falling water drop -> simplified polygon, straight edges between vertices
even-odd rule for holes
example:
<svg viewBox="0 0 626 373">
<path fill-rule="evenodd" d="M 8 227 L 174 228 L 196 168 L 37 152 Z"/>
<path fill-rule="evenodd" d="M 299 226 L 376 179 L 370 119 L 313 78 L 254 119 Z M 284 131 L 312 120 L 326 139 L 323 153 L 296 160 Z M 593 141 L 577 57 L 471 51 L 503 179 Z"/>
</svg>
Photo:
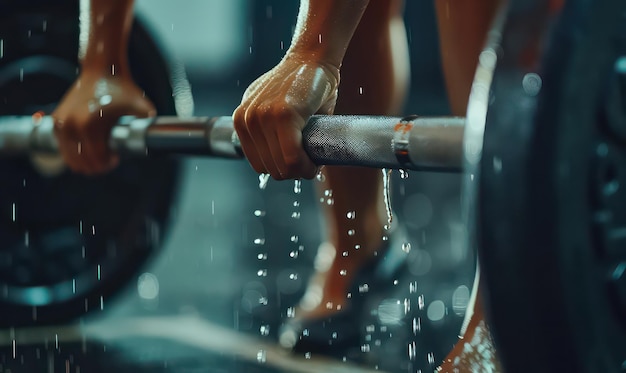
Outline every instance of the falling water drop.
<svg viewBox="0 0 626 373">
<path fill-rule="evenodd" d="M 423 311 L 425 302 L 424 300 L 424 296 L 422 295 L 421 294 L 418 298 L 418 309 Z"/>
<path fill-rule="evenodd" d="M 402 249 L 405 253 L 409 253 L 411 250 L 411 244 L 408 242 L 402 244 Z"/>
<path fill-rule="evenodd" d="M 262 217 L 265 216 L 266 212 L 262 210 L 255 210 L 254 213 L 254 215 L 258 217 Z"/>
<path fill-rule="evenodd" d="M 412 323 L 412 330 L 414 335 L 417 335 L 421 330 L 421 318 L 417 317 L 419 318 L 413 318 Z"/>
<path fill-rule="evenodd" d="M 301 185 L 302 181 L 300 179 L 296 179 L 295 181 L 294 179 L 294 186 L 293 190 L 295 194 L 300 194 L 301 192 Z"/>
<path fill-rule="evenodd" d="M 324 182 L 326 179 L 325 175 L 324 174 L 322 169 L 321 169 L 317 172 L 316 176 L 316 180 L 320 182 Z"/>
<path fill-rule="evenodd" d="M 409 175 L 408 171 L 403 169 L 400 169 L 399 171 L 401 179 L 408 179 Z"/>
<path fill-rule="evenodd" d="M 266 336 L 269 335 L 270 329 L 270 325 L 261 325 L 260 328 L 260 333 L 262 336 Z"/>
<path fill-rule="evenodd" d="M 349 211 L 346 216 L 347 216 L 348 219 L 353 220 L 356 218 L 356 211 Z"/>
<path fill-rule="evenodd" d="M 259 180 L 259 188 L 262 190 L 266 189 L 266 187 L 268 183 L 270 178 L 270 174 L 261 173 L 258 178 Z"/>
<path fill-rule="evenodd" d="M 408 355 L 410 360 L 415 360 L 417 354 L 416 351 L 416 344 L 414 341 L 408 345 Z"/>
<path fill-rule="evenodd" d="M 387 215 L 387 224 L 383 227 L 387 230 L 390 229 L 393 219 L 391 206 L 390 189 L 391 169 L 382 169 L 383 179 L 383 191 L 385 207 Z"/>
<path fill-rule="evenodd" d="M 434 365 L 435 363 L 434 353 L 433 352 L 429 352 L 427 355 L 428 362 L 430 365 Z"/>
<path fill-rule="evenodd" d="M 261 363 L 265 363 L 266 361 L 266 351 L 264 350 L 259 350 L 257 353 L 257 362 Z"/>
</svg>

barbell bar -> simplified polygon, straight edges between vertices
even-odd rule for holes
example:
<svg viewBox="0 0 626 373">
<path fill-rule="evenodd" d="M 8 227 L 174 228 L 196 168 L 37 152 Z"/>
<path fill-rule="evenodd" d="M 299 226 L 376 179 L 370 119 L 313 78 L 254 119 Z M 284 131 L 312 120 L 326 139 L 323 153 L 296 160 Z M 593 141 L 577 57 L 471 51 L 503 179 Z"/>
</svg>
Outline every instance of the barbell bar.
<svg viewBox="0 0 626 373">
<path fill-rule="evenodd" d="M 416 170 L 433 170 L 456 172 L 461 171 L 461 158 L 465 118 L 459 117 L 409 117 L 318 115 L 310 118 L 303 131 L 303 147 L 316 165 L 348 165 L 381 168 Z M 141 156 L 156 153 L 166 153 L 209 156 L 223 158 L 240 158 L 244 157 L 231 117 L 202 117 L 180 118 L 173 115 L 149 118 L 122 117 L 111 132 L 110 145 L 113 150 L 128 156 Z M 56 153 L 59 149 L 53 131 L 53 118 L 49 116 L 9 116 L 0 118 L 0 155 L 16 155 L 34 152 Z"/>
</svg>

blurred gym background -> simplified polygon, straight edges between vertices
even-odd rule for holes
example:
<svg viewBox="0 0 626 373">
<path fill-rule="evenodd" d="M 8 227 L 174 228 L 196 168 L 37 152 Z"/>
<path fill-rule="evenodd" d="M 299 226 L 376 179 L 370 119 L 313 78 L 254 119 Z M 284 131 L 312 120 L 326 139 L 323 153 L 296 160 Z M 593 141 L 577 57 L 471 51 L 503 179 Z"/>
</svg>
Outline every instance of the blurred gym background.
<svg viewBox="0 0 626 373">
<path fill-rule="evenodd" d="M 312 260 L 323 236 L 318 206 L 328 201 L 314 196 L 314 181 L 303 181 L 301 193 L 295 193 L 293 181 L 277 182 L 271 180 L 265 189 L 260 189 L 258 177 L 246 162 L 197 158 L 185 158 L 179 197 L 173 209 L 173 221 L 162 249 L 117 298 L 85 322 L 116 321 L 127 317 L 194 315 L 210 323 L 249 336 L 261 346 L 275 341 L 278 327 L 302 293 L 312 268 Z M 372 312 L 372 333 L 362 341 L 358 363 L 370 368 L 393 372 L 431 372 L 456 341 L 474 277 L 474 254 L 466 251 L 462 243 L 464 233 L 460 215 L 460 175 L 410 172 L 407 179 L 394 172 L 392 187 L 395 218 L 407 227 L 412 248 L 407 254 L 407 270 L 398 277 L 397 285 Z M 193 94 L 194 114 L 212 116 L 231 115 L 247 85 L 278 62 L 289 45 L 298 9 L 298 1 L 268 0 L 137 0 L 136 11 L 173 64 L 185 68 Z M 104 350 L 97 346 L 82 365 L 109 366 L 109 371 L 192 372 L 288 372 L 261 347 L 253 345 L 240 348 L 258 351 L 256 360 L 240 356 L 225 339 L 223 348 L 204 349 L 157 337 L 108 343 Z M 441 115 L 448 111 L 439 63 L 438 41 L 432 1 L 408 1 L 405 10 L 412 69 L 410 98 L 405 109 L 406 114 Z M 161 327 L 157 322 L 149 334 L 158 334 Z M 189 340 L 210 336 L 188 336 Z M 82 372 L 100 371 L 84 367 Z"/>
</svg>

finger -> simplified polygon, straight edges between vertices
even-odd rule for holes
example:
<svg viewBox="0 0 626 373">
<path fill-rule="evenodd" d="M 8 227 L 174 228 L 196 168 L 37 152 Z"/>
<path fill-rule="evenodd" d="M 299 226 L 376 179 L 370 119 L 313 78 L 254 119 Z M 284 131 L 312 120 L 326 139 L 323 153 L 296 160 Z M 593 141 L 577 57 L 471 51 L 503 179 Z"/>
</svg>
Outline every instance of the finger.
<svg viewBox="0 0 626 373">
<path fill-rule="evenodd" d="M 289 142 L 295 142 L 296 147 L 300 144 L 301 138 L 301 134 L 297 137 L 291 137 L 294 133 L 285 129 L 303 127 L 304 119 L 291 109 L 284 104 L 276 104 L 274 100 L 265 105 L 265 108 L 260 110 L 262 114 L 262 120 L 265 125 L 261 127 L 268 145 L 270 154 L 275 165 L 278 169 L 282 179 L 301 177 L 299 168 L 300 160 L 295 157 L 285 157 L 279 137 L 282 137 L 282 141 Z"/>
<path fill-rule="evenodd" d="M 63 158 L 67 166 L 74 172 L 83 174 L 87 172 L 86 166 L 80 156 L 82 147 L 77 138 L 78 138 L 73 123 L 70 119 L 62 120 L 55 119 L 53 130 L 57 140 L 59 152 Z"/>
<path fill-rule="evenodd" d="M 269 141 L 272 141 L 271 137 L 267 138 L 263 129 L 264 126 L 271 125 L 268 121 L 268 117 L 265 108 L 260 108 L 257 102 L 253 102 L 251 106 L 246 111 L 245 119 L 248 132 L 253 142 L 259 157 L 267 173 L 269 173 L 274 179 L 279 180 L 284 179 L 272 155 Z M 277 145 L 274 141 L 273 145 Z"/>
<path fill-rule="evenodd" d="M 302 143 L 302 132 L 297 126 L 291 126 L 282 128 L 277 137 L 287 169 L 286 174 L 290 178 L 298 177 L 299 178 L 311 179 L 316 176 L 318 167 L 313 163 L 304 149 Z"/>
<path fill-rule="evenodd" d="M 110 170 L 112 166 L 112 153 L 109 148 L 108 143 L 108 135 L 99 135 L 93 136 L 87 136 L 82 143 L 82 150 L 85 161 L 89 166 L 91 174 L 99 174 L 104 173 Z"/>
<path fill-rule="evenodd" d="M 248 130 L 246 120 L 246 116 L 247 106 L 239 106 L 233 113 L 233 123 L 241 144 L 242 149 L 246 158 L 253 169 L 258 173 L 266 173 L 267 171 L 258 153 L 254 142 Z"/>
</svg>

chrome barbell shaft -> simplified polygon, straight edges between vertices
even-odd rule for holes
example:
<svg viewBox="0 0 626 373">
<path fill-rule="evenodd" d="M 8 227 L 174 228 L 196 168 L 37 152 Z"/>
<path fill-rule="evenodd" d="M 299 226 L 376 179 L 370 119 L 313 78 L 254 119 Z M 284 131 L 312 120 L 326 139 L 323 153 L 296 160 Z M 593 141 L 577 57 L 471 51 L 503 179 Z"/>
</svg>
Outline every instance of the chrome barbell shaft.
<svg viewBox="0 0 626 373">
<path fill-rule="evenodd" d="M 346 165 L 370 167 L 457 172 L 461 170 L 464 117 L 421 117 L 347 116 L 312 116 L 303 130 L 303 145 L 310 158 L 318 165 Z M 201 155 L 224 158 L 240 158 L 244 157 L 231 117 L 195 117 L 191 118 L 165 117 L 146 118 L 122 117 L 111 133 L 111 148 L 120 153 L 128 155 L 144 155 L 154 153 Z M 0 156 L 26 154 L 33 152 L 58 153 L 58 147 L 53 131 L 53 121 L 51 117 L 16 117 L 0 117 Z"/>
</svg>

